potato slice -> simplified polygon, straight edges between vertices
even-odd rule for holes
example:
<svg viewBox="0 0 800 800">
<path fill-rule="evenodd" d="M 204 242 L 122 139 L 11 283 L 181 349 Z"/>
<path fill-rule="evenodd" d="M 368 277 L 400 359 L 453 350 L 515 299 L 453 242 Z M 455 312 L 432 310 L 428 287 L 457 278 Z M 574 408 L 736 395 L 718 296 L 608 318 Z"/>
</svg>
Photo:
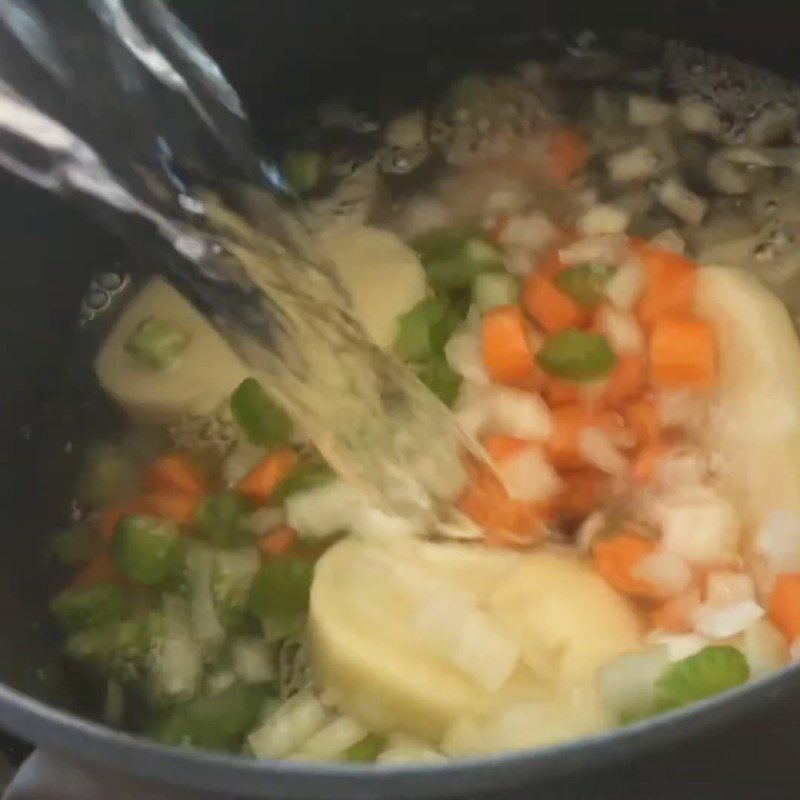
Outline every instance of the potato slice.
<svg viewBox="0 0 800 800">
<path fill-rule="evenodd" d="M 717 335 L 719 355 L 719 378 L 707 434 L 708 447 L 716 456 L 721 476 L 752 534 L 770 511 L 780 509 L 800 514 L 800 343 L 790 317 L 780 300 L 750 275 L 739 270 L 715 266 L 700 268 L 695 298 L 697 313 L 710 321 Z"/>
<path fill-rule="evenodd" d="M 366 226 L 335 226 L 320 232 L 321 246 L 332 262 L 343 285 L 351 297 L 353 313 L 371 339 L 380 347 L 388 350 L 393 344 L 398 332 L 398 319 L 426 296 L 427 287 L 424 271 L 415 253 L 393 233 Z"/>
<path fill-rule="evenodd" d="M 195 310 L 187 300 L 163 278 L 157 277 L 150 280 L 125 308 L 98 353 L 94 366 L 100 384 L 134 419 L 151 424 L 169 424 L 185 413 L 207 413 L 233 391 L 248 375 L 245 365 L 201 314 Z M 149 316 L 169 321 L 191 335 L 191 340 L 174 365 L 163 371 L 144 365 L 125 350 L 125 344 L 141 322 Z"/>
</svg>

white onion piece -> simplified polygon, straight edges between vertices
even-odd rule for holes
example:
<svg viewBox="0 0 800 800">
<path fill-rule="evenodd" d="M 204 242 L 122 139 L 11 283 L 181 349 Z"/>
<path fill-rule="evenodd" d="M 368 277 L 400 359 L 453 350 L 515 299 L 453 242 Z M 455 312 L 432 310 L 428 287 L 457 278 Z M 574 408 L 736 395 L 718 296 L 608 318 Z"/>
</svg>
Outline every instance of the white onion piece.
<svg viewBox="0 0 800 800">
<path fill-rule="evenodd" d="M 667 428 L 681 428 L 691 432 L 699 432 L 704 428 L 707 416 L 707 401 L 695 392 L 683 389 L 661 390 L 656 395 L 656 403 L 662 424 Z"/>
<path fill-rule="evenodd" d="M 617 264 L 624 250 L 627 240 L 623 234 L 607 234 L 580 239 L 571 245 L 559 251 L 559 257 L 564 264 L 571 265 L 595 261 L 611 265 Z"/>
<path fill-rule="evenodd" d="M 653 631 L 645 638 L 649 643 L 666 646 L 669 656 L 669 661 L 673 662 L 681 660 L 695 654 L 707 646 L 709 642 L 707 638 L 694 633 L 674 634 L 661 631 Z"/>
<path fill-rule="evenodd" d="M 706 481 L 708 474 L 708 466 L 707 457 L 697 448 L 689 446 L 675 447 L 669 450 L 658 467 L 656 476 L 660 486 L 671 491 L 698 486 Z"/>
<path fill-rule="evenodd" d="M 764 616 L 764 609 L 752 600 L 747 600 L 726 605 L 702 604 L 694 613 L 694 627 L 695 631 L 711 638 L 722 639 L 741 633 L 750 625 Z"/>
<path fill-rule="evenodd" d="M 546 457 L 541 447 L 531 446 L 501 461 L 497 466 L 497 471 L 509 495 L 514 499 L 536 503 L 545 501 L 553 497 L 560 490 L 561 482 L 555 470 Z"/>
<path fill-rule="evenodd" d="M 447 760 L 444 756 L 420 741 L 403 734 L 398 734 L 391 737 L 386 747 L 377 757 L 376 763 L 394 765 L 429 763 L 439 763 Z"/>
<path fill-rule="evenodd" d="M 800 571 L 800 517 L 790 511 L 776 510 L 770 513 L 760 526 L 755 538 L 756 549 L 765 557 L 768 565 L 776 572 L 791 572 Z"/>
<path fill-rule="evenodd" d="M 384 130 L 383 137 L 384 143 L 389 146 L 404 149 L 409 149 L 426 145 L 426 115 L 423 110 L 418 109 L 395 117 L 388 122 Z"/>
<path fill-rule="evenodd" d="M 342 716 L 333 720 L 302 744 L 302 755 L 322 760 L 334 759 L 366 736 L 368 731 L 361 723 L 347 716 Z"/>
<path fill-rule="evenodd" d="M 689 225 L 699 225 L 702 221 L 708 208 L 708 201 L 686 188 L 674 178 L 669 178 L 656 187 L 655 194 L 658 201 L 667 209 Z"/>
<path fill-rule="evenodd" d="M 319 701 L 310 691 L 306 690 L 285 702 L 258 728 L 248 736 L 248 743 L 254 755 L 258 758 L 279 758 L 297 749 L 308 739 L 324 726 L 326 719 L 326 713 Z"/>
<path fill-rule="evenodd" d="M 686 491 L 677 493 L 657 503 L 657 517 L 662 530 L 662 546 L 666 550 L 682 557 L 689 561 L 702 563 L 725 562 L 736 555 L 741 531 L 741 522 L 735 509 L 728 500 L 713 492 L 700 490 L 694 492 Z"/>
<path fill-rule="evenodd" d="M 406 240 L 413 240 L 431 231 L 448 227 L 452 224 L 452 218 L 449 210 L 445 204 L 437 198 L 426 195 L 422 195 L 411 199 L 401 214 L 397 226 L 399 232 Z"/>
<path fill-rule="evenodd" d="M 670 661 L 668 648 L 662 645 L 655 645 L 639 651 L 624 654 L 603 665 L 598 671 L 598 682 L 603 700 L 611 712 L 618 716 L 635 715 L 649 711 L 653 704 L 655 683 L 659 676 Z"/>
<path fill-rule="evenodd" d="M 605 305 L 601 310 L 599 316 L 602 329 L 610 345 L 615 352 L 620 355 L 632 354 L 637 355 L 643 353 L 645 341 L 643 331 L 632 314 L 623 312 Z"/>
<path fill-rule="evenodd" d="M 499 241 L 502 246 L 508 248 L 519 248 L 532 252 L 539 252 L 548 246 L 553 240 L 556 234 L 556 228 L 544 214 L 534 213 L 526 216 L 512 216 L 508 221 L 499 237 Z"/>
<path fill-rule="evenodd" d="M 706 169 L 709 181 L 716 190 L 724 194 L 733 195 L 740 195 L 748 193 L 754 188 L 757 175 L 743 165 L 739 164 L 728 158 L 724 150 L 713 154 L 708 161 Z"/>
<path fill-rule="evenodd" d="M 646 146 L 638 146 L 629 150 L 611 155 L 607 161 L 607 170 L 612 182 L 623 183 L 648 179 L 655 175 L 661 164 L 660 157 Z"/>
<path fill-rule="evenodd" d="M 755 588 L 753 580 L 749 575 L 743 573 L 730 571 L 714 571 L 709 574 L 706 581 L 706 603 L 710 605 L 727 605 L 747 601 L 753 601 L 755 597 Z"/>
<path fill-rule="evenodd" d="M 678 594 L 688 587 L 692 580 L 692 573 L 686 561 L 682 558 L 672 553 L 661 551 L 656 551 L 645 556 L 634 568 L 633 573 L 635 578 L 642 580 L 651 585 L 661 596 L 668 596 Z"/>
<path fill-rule="evenodd" d="M 489 412 L 487 423 L 487 432 L 505 434 L 534 441 L 544 441 L 551 435 L 553 427 L 551 412 L 542 398 L 535 394 L 515 388 L 499 386 L 492 386 L 486 388 L 485 397 Z"/>
<path fill-rule="evenodd" d="M 285 513 L 282 507 L 261 507 L 246 516 L 243 522 L 245 527 L 259 537 L 266 535 L 277 527 L 285 522 Z"/>
<path fill-rule="evenodd" d="M 683 255 L 686 247 L 686 243 L 684 239 L 678 232 L 671 228 L 664 230 L 649 240 L 649 244 L 654 248 Z"/>
<path fill-rule="evenodd" d="M 637 259 L 626 259 L 606 284 L 605 294 L 612 305 L 623 312 L 631 309 L 639 298 L 645 286 L 646 281 L 642 267 Z"/>
<path fill-rule="evenodd" d="M 506 271 L 518 278 L 525 278 L 533 272 L 538 261 L 532 255 L 530 250 L 523 248 L 516 247 L 506 249 L 504 256 L 504 264 Z"/>
<path fill-rule="evenodd" d="M 748 626 L 743 633 L 741 647 L 749 666 L 752 678 L 757 678 L 779 669 L 786 664 L 789 658 L 789 651 L 783 635 L 766 619 L 760 619 Z"/>
<path fill-rule="evenodd" d="M 721 120 L 716 110 L 711 104 L 682 97 L 677 103 L 677 114 L 680 121 L 687 130 L 712 136 L 719 134 L 721 130 Z"/>
<path fill-rule="evenodd" d="M 491 382 L 484 363 L 481 340 L 480 320 L 477 316 L 471 317 L 456 330 L 447 342 L 444 351 L 448 363 L 452 369 L 467 381 L 477 384 L 486 385 Z"/>
<path fill-rule="evenodd" d="M 757 146 L 776 141 L 792 131 L 797 123 L 797 111 L 793 106 L 781 105 L 775 105 L 767 107 L 759 113 L 758 117 L 749 123 L 746 133 L 746 138 L 749 144 Z"/>
<path fill-rule="evenodd" d="M 612 205 L 606 204 L 598 204 L 591 207 L 579 217 L 576 224 L 577 230 L 582 236 L 594 236 L 608 234 L 616 234 L 624 232 L 630 222 L 630 217 L 626 212 Z"/>
<path fill-rule="evenodd" d="M 628 115 L 630 124 L 634 126 L 649 127 L 663 124 L 668 118 L 672 111 L 671 106 L 648 96 L 633 95 L 628 98 Z"/>
<path fill-rule="evenodd" d="M 623 455 L 616 449 L 607 432 L 598 427 L 590 426 L 581 431 L 578 441 L 578 451 L 586 462 L 611 475 L 623 475 L 627 469 L 627 462 Z"/>
</svg>

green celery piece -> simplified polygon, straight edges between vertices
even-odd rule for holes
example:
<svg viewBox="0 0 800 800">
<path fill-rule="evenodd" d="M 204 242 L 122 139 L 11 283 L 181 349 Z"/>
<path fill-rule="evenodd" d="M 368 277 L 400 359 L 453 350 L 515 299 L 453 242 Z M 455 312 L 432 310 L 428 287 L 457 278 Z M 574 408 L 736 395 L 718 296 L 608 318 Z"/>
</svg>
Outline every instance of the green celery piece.
<svg viewBox="0 0 800 800">
<path fill-rule="evenodd" d="M 740 685 L 748 680 L 750 672 L 746 658 L 737 648 L 725 645 L 712 645 L 704 648 L 697 653 L 668 665 L 655 683 L 655 706 L 658 711 L 666 711 L 696 702 Z"/>
<path fill-rule="evenodd" d="M 212 573 L 212 593 L 216 610 L 223 627 L 230 632 L 244 633 L 253 627 L 260 628 L 248 607 L 251 585 L 261 565 L 260 555 L 256 549 L 252 548 L 222 549 L 214 551 Z"/>
<path fill-rule="evenodd" d="M 593 262 L 570 267 L 558 273 L 554 278 L 554 282 L 559 289 L 566 294 L 581 307 L 591 309 L 598 305 L 603 299 L 607 283 L 616 271 L 616 267 Z"/>
<path fill-rule="evenodd" d="M 126 351 L 144 365 L 157 370 L 167 370 L 187 348 L 191 340 L 191 335 L 169 321 L 153 317 L 149 317 L 141 321 L 124 345 Z"/>
<path fill-rule="evenodd" d="M 376 735 L 371 733 L 363 738 L 346 749 L 343 754 L 343 759 L 348 762 L 355 763 L 373 763 L 384 747 L 384 740 Z"/>
<path fill-rule="evenodd" d="M 395 351 L 400 358 L 407 361 L 422 361 L 443 351 L 444 347 L 458 323 L 458 318 L 441 299 L 429 298 L 420 302 L 399 319 L 399 329 L 395 344 Z"/>
<path fill-rule="evenodd" d="M 107 677 L 114 677 L 127 681 L 137 680 L 144 665 L 151 645 L 150 632 L 146 621 L 138 619 L 127 619 L 115 622 L 110 622 L 81 630 L 71 635 L 65 645 L 65 656 Z"/>
<path fill-rule="evenodd" d="M 415 242 L 415 248 L 421 260 L 431 284 L 436 289 L 445 290 L 468 289 L 477 274 L 503 269 L 503 260 L 501 252 L 495 248 L 482 232 L 460 232 L 449 230 L 438 230 L 426 234 Z"/>
<path fill-rule="evenodd" d="M 336 477 L 332 469 L 325 463 L 318 459 L 312 458 L 297 465 L 293 471 L 277 486 L 270 499 L 271 503 L 277 504 L 282 502 L 291 495 L 300 492 L 328 483 Z"/>
<path fill-rule="evenodd" d="M 237 682 L 227 688 L 212 695 L 200 696 L 171 710 L 156 724 L 153 734 L 159 741 L 173 745 L 197 747 L 232 752 L 236 752 L 241 748 L 244 738 L 260 719 L 263 706 L 270 694 L 268 687 Z"/>
<path fill-rule="evenodd" d="M 252 503 L 235 491 L 224 491 L 217 494 L 207 497 L 197 510 L 195 517 L 195 524 L 213 544 L 222 547 L 230 547 L 244 544 L 251 541 L 255 538 L 255 534 L 243 524 L 245 515 L 252 510 Z"/>
<path fill-rule="evenodd" d="M 91 557 L 95 547 L 91 532 L 86 525 L 78 523 L 65 530 L 55 534 L 50 541 L 50 550 L 57 560 L 64 565 L 73 566 L 87 562 Z"/>
<path fill-rule="evenodd" d="M 173 577 L 180 567 L 180 554 L 181 546 L 178 528 L 174 522 L 146 515 L 128 515 L 121 519 L 114 536 L 112 547 L 112 553 L 115 563 L 126 575 L 134 580 L 147 585 L 158 585 Z"/>
<path fill-rule="evenodd" d="M 73 629 L 87 628 L 122 618 L 129 611 L 129 599 L 127 593 L 118 585 L 108 582 L 98 582 L 89 586 L 70 589 L 64 591 L 55 597 L 50 606 L 52 612 L 64 626 Z"/>
<path fill-rule="evenodd" d="M 418 373 L 419 378 L 446 406 L 451 407 L 455 401 L 461 384 L 461 378 L 450 366 L 444 356 L 435 356 L 422 365 Z"/>
<path fill-rule="evenodd" d="M 292 423 L 285 411 L 271 399 L 255 379 L 247 378 L 237 388 L 231 396 L 230 405 L 233 417 L 252 443 L 267 447 L 285 444 L 292 438 Z"/>
<path fill-rule="evenodd" d="M 280 621 L 295 618 L 305 613 L 308 609 L 310 588 L 313 574 L 313 565 L 304 559 L 286 558 L 263 564 L 250 588 L 249 606 L 252 612 L 263 619 Z"/>
<path fill-rule="evenodd" d="M 472 295 L 473 301 L 480 312 L 484 313 L 494 307 L 505 305 L 518 305 L 520 295 L 520 283 L 515 277 L 507 273 L 481 273 L 474 278 L 472 286 Z"/>
<path fill-rule="evenodd" d="M 572 329 L 567 329 L 548 338 L 537 354 L 536 359 L 544 371 L 559 378 L 576 381 L 592 380 L 603 377 L 609 373 L 615 365 L 617 360 L 616 356 L 603 335 Z"/>
<path fill-rule="evenodd" d="M 311 150 L 291 150 L 286 152 L 282 164 L 285 177 L 295 190 L 302 192 L 310 191 L 318 185 L 325 171 L 325 158 L 319 151 Z"/>
</svg>

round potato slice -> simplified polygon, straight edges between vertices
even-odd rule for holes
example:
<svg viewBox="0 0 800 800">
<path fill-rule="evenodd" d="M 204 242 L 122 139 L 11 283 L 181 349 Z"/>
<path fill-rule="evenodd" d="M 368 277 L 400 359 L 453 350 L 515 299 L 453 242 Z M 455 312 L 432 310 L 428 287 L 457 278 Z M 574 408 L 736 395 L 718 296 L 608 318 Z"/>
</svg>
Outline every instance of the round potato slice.
<svg viewBox="0 0 800 800">
<path fill-rule="evenodd" d="M 718 343 L 719 374 L 708 432 L 708 447 L 716 456 L 719 472 L 742 513 L 749 531 L 753 532 L 770 511 L 780 509 L 800 514 L 800 345 L 792 322 L 783 304 L 754 277 L 740 270 L 712 266 L 699 269 L 695 300 L 697 313 L 713 325 Z"/>
</svg>

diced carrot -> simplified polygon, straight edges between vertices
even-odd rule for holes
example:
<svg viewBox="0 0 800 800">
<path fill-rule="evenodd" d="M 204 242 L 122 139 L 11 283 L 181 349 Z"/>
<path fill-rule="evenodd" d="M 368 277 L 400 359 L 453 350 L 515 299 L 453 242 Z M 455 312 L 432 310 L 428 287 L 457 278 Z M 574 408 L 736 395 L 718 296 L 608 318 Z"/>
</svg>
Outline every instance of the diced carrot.
<svg viewBox="0 0 800 800">
<path fill-rule="evenodd" d="M 106 550 L 99 550 L 92 558 L 74 578 L 71 585 L 76 588 L 81 587 L 87 587 L 99 582 L 104 581 L 117 582 L 121 580 L 121 573 L 112 560 L 109 554 Z"/>
<path fill-rule="evenodd" d="M 498 462 L 513 456 L 530 446 L 530 442 L 520 438 L 511 436 L 496 434 L 485 436 L 482 442 L 482 444 L 490 456 L 494 461 Z"/>
<path fill-rule="evenodd" d="M 589 159 L 590 151 L 587 141 L 581 134 L 571 128 L 561 127 L 552 131 L 549 147 L 547 170 L 547 175 L 559 184 L 567 184 L 579 172 L 583 169 Z"/>
<path fill-rule="evenodd" d="M 278 484 L 293 470 L 299 458 L 293 450 L 286 448 L 273 452 L 261 461 L 241 480 L 237 487 L 240 493 L 257 501 L 263 503 L 267 502 Z"/>
<path fill-rule="evenodd" d="M 649 343 L 650 374 L 654 383 L 671 388 L 709 388 L 714 385 L 716 378 L 716 347 L 713 333 L 709 324 L 705 321 L 689 315 L 663 315 L 655 321 Z"/>
<path fill-rule="evenodd" d="M 511 498 L 497 477 L 488 470 L 481 467 L 470 469 L 471 477 L 470 484 L 458 500 L 458 507 L 485 531 L 488 543 L 507 545 L 514 544 L 520 546 L 538 543 L 546 534 L 543 522 L 546 516 L 546 509 L 539 505 Z"/>
<path fill-rule="evenodd" d="M 169 519 L 181 524 L 187 524 L 193 520 L 198 507 L 202 500 L 202 495 L 182 492 L 152 492 L 142 497 L 142 506 L 144 513 L 148 513 L 154 516 Z"/>
<path fill-rule="evenodd" d="M 661 434 L 661 424 L 658 410 L 654 402 L 644 399 L 630 404 L 623 411 L 623 415 L 627 424 L 635 436 L 639 447 L 657 442 Z"/>
<path fill-rule="evenodd" d="M 552 416 L 554 425 L 552 434 L 546 445 L 549 457 L 555 466 L 561 468 L 571 468 L 585 466 L 585 462 L 579 451 L 578 443 L 581 431 L 590 426 L 606 428 L 614 428 L 612 416 L 608 413 L 598 412 L 580 405 L 565 405 L 552 410 Z"/>
<path fill-rule="evenodd" d="M 641 395 L 646 385 L 646 366 L 643 358 L 636 355 L 626 354 L 618 357 L 617 363 L 611 372 L 601 398 L 601 402 L 608 407 L 619 407 Z"/>
<path fill-rule="evenodd" d="M 562 380 L 553 376 L 546 375 L 543 380 L 541 390 L 544 397 L 548 404 L 553 407 L 576 404 L 581 400 L 581 394 L 579 386 L 575 383 Z"/>
<path fill-rule="evenodd" d="M 651 628 L 673 633 L 687 633 L 693 628 L 693 615 L 701 600 L 699 591 L 694 587 L 662 602 L 650 611 L 648 616 Z"/>
<path fill-rule="evenodd" d="M 631 242 L 632 247 L 640 257 L 646 278 L 645 287 L 636 307 L 637 317 L 647 329 L 663 314 L 672 313 L 686 313 L 690 310 L 696 281 L 696 264 L 678 254 L 653 248 L 648 245 Z"/>
<path fill-rule="evenodd" d="M 612 586 L 619 591 L 627 594 L 650 597 L 654 594 L 653 587 L 633 574 L 636 567 L 644 558 L 655 550 L 656 546 L 652 541 L 638 535 L 622 533 L 609 539 L 596 541 L 593 548 L 594 564 L 599 574 Z"/>
<path fill-rule="evenodd" d="M 782 573 L 777 576 L 771 593 L 769 605 L 769 617 L 790 643 L 800 637 L 800 573 Z"/>
<path fill-rule="evenodd" d="M 568 520 L 578 520 L 582 519 L 598 508 L 601 502 L 605 480 L 597 470 L 587 468 L 581 469 L 564 470 L 560 475 L 562 482 L 562 488 L 554 501 L 554 510 L 557 515 Z"/>
<path fill-rule="evenodd" d="M 294 547 L 298 540 L 298 534 L 295 529 L 287 525 L 283 525 L 262 537 L 259 543 L 259 548 L 264 555 L 275 557 L 286 554 Z"/>
<path fill-rule="evenodd" d="M 666 446 L 660 441 L 657 440 L 645 445 L 638 453 L 635 457 L 631 465 L 631 476 L 636 483 L 645 484 L 652 482 L 656 475 L 659 465 L 663 459 L 666 452 Z"/>
<path fill-rule="evenodd" d="M 555 285 L 552 279 L 534 272 L 529 276 L 524 287 L 523 300 L 526 308 L 535 321 L 549 333 L 559 332 L 571 327 L 577 327 L 585 323 L 587 317 L 585 311 Z"/>
<path fill-rule="evenodd" d="M 522 309 L 513 305 L 495 307 L 486 313 L 483 320 L 482 339 L 482 352 L 489 376 L 498 383 L 529 388 L 538 379 L 539 373 L 528 337 L 527 325 Z"/>
<path fill-rule="evenodd" d="M 184 493 L 189 494 L 204 494 L 208 489 L 206 480 L 189 455 L 177 452 L 163 455 L 152 464 L 145 473 L 143 479 L 143 488 L 147 491 Z"/>
</svg>

